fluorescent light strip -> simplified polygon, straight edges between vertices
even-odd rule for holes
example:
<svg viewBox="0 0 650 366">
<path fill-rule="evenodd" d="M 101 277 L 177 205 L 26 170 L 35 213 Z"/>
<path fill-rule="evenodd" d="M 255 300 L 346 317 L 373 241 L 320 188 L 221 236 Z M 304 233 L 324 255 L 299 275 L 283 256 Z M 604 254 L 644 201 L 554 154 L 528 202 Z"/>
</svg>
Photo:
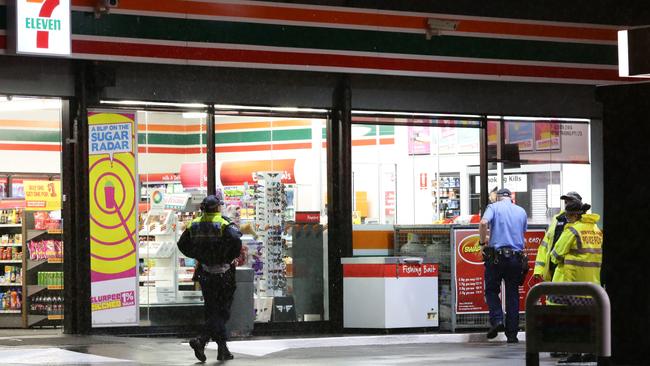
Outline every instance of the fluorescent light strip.
<svg viewBox="0 0 650 366">
<path fill-rule="evenodd" d="M 556 121 L 579 122 L 590 122 L 590 120 L 589 119 L 579 118 L 560 118 L 538 117 L 527 117 L 507 116 L 503 116 L 503 119 L 507 120 L 528 121 Z"/>
<path fill-rule="evenodd" d="M 137 106 L 154 106 L 167 107 L 190 108 L 205 108 L 209 107 L 205 104 L 197 103 L 175 103 L 159 102 L 137 101 L 123 100 L 125 101 L 110 101 L 102 100 L 99 104 L 110 105 Z"/>
<path fill-rule="evenodd" d="M 397 112 L 376 111 L 356 110 L 352 110 L 350 114 L 361 115 L 383 115 L 399 117 L 416 117 L 420 116 L 431 117 L 441 117 L 462 118 L 479 119 L 482 117 L 478 115 L 450 114 L 430 113 L 419 113 Z"/>
<path fill-rule="evenodd" d="M 326 109 L 306 108 L 290 107 L 270 107 L 252 106 L 230 105 L 218 104 L 214 104 L 215 109 L 224 110 L 239 110 L 246 111 L 244 110 L 259 111 L 282 112 L 301 113 L 299 112 L 308 113 L 326 113 L 329 111 Z"/>
<path fill-rule="evenodd" d="M 618 55 L 619 77 L 647 78 L 649 78 L 650 74 L 644 74 L 630 75 L 629 68 L 629 49 L 628 30 L 622 30 L 617 32 L 618 48 Z"/>
<path fill-rule="evenodd" d="M 207 118 L 207 113 L 203 112 L 183 112 L 182 114 L 182 118 L 189 119 L 196 119 Z"/>
<path fill-rule="evenodd" d="M 621 30 L 623 31 L 618 31 L 617 35 L 618 43 L 618 53 L 619 77 L 626 77 L 630 76 L 629 73 L 628 43 L 628 30 Z"/>
</svg>

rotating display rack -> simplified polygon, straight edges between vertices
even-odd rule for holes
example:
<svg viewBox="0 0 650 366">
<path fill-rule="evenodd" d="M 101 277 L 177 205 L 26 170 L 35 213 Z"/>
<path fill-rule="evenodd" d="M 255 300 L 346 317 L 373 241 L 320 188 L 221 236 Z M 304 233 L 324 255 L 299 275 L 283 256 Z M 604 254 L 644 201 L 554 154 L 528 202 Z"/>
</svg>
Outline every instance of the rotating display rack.
<svg viewBox="0 0 650 366">
<path fill-rule="evenodd" d="M 256 212 L 255 223 L 256 230 L 263 246 L 263 251 L 266 262 L 262 272 L 262 279 L 258 279 L 258 290 L 264 288 L 265 296 L 285 296 L 287 292 L 287 279 L 286 264 L 284 260 L 284 244 L 282 237 L 284 222 L 283 213 L 287 204 L 284 184 L 281 182 L 283 174 L 279 172 L 265 172 L 259 173 L 254 195 Z"/>
</svg>

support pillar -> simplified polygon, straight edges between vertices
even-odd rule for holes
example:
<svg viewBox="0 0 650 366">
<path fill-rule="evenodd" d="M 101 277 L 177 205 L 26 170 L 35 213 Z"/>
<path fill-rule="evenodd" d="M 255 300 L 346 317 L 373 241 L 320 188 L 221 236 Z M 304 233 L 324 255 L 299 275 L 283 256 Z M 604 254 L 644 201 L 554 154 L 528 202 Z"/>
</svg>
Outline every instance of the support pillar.
<svg viewBox="0 0 650 366">
<path fill-rule="evenodd" d="M 328 190 L 327 194 L 328 214 L 328 252 L 329 274 L 329 307 L 330 319 L 334 330 L 343 328 L 343 276 L 340 258 L 352 256 L 352 204 L 351 159 L 351 93 L 350 82 L 348 76 L 342 76 L 333 94 L 332 109 L 327 128 L 327 152 Z"/>
</svg>

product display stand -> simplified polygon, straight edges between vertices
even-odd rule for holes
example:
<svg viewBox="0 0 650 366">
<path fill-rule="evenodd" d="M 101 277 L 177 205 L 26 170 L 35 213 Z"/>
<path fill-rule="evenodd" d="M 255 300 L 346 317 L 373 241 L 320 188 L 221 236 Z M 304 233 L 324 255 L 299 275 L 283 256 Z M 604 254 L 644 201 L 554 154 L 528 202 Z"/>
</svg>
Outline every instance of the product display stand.
<svg viewBox="0 0 650 366">
<path fill-rule="evenodd" d="M 177 278 L 176 273 L 177 254 L 176 245 L 176 236 L 177 216 L 170 210 L 155 210 L 151 209 L 147 214 L 139 234 L 139 256 L 141 265 L 139 278 L 140 288 L 140 304 L 145 305 L 174 303 L 176 299 Z"/>
<path fill-rule="evenodd" d="M 23 326 L 23 317 L 24 313 L 23 300 L 23 295 L 25 291 L 24 282 L 24 252 L 22 228 L 23 213 L 21 209 L 16 208 L 0 210 L 0 328 L 17 328 Z"/>
<path fill-rule="evenodd" d="M 63 248 L 61 224 L 60 219 L 52 219 L 52 214 L 60 211 L 38 211 L 36 212 L 25 212 L 23 221 L 25 225 L 23 237 L 27 248 L 25 258 L 26 268 L 25 275 L 26 299 L 23 307 L 27 309 L 24 326 L 29 327 L 60 326 L 63 318 L 63 291 L 64 287 L 62 266 L 63 260 Z"/>
<path fill-rule="evenodd" d="M 258 321 L 270 321 L 270 315 L 272 298 L 287 296 L 287 278 L 286 263 L 284 259 L 284 250 L 285 245 L 282 236 L 284 225 L 283 213 L 287 205 L 285 187 L 281 181 L 284 173 L 278 172 L 258 172 L 254 196 L 256 213 L 255 218 L 255 229 L 262 243 L 262 250 L 264 261 L 261 275 L 256 275 L 255 286 L 257 297 Z"/>
<path fill-rule="evenodd" d="M 196 261 L 183 255 L 178 249 L 175 249 L 177 260 L 176 279 L 177 277 L 177 303 L 192 304 L 199 304 L 202 300 L 202 295 L 199 285 L 192 280 L 194 274 L 196 265 Z M 178 224 L 176 230 L 176 240 L 178 240 L 187 226 L 191 225 L 191 221 L 199 215 L 199 212 L 193 210 L 197 208 L 186 204 L 186 207 L 177 211 L 176 213 Z"/>
<path fill-rule="evenodd" d="M 266 294 L 272 296 L 284 296 L 286 293 L 286 265 L 283 259 L 283 243 L 281 239 L 283 228 L 283 212 L 286 202 L 284 191 L 284 184 L 281 183 L 282 173 L 276 172 L 266 172 L 264 173 L 258 173 L 258 183 L 255 190 L 255 200 L 256 214 L 255 225 L 258 233 L 258 237 L 262 238 L 266 263 L 264 270 L 264 277 L 266 281 L 267 289 Z"/>
<path fill-rule="evenodd" d="M 437 214 L 434 218 L 434 221 L 439 220 L 450 219 L 460 215 L 460 176 L 457 174 L 444 174 L 440 174 L 439 180 L 434 182 L 435 187 L 432 192 L 434 200 L 434 208 Z"/>
</svg>

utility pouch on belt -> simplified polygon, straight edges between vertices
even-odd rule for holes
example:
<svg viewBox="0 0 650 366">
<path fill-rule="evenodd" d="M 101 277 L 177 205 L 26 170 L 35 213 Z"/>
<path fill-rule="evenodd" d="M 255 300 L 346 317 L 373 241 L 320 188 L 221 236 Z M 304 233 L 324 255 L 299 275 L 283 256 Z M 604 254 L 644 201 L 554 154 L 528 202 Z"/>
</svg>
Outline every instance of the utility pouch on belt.
<svg viewBox="0 0 650 366">
<path fill-rule="evenodd" d="M 496 257 L 495 247 L 485 246 L 482 250 L 482 254 L 484 262 L 487 263 L 493 263 Z"/>
<path fill-rule="evenodd" d="M 521 266 L 521 274 L 520 285 L 523 285 L 524 282 L 528 272 L 530 269 L 527 254 L 526 256 L 524 252 L 519 253 L 519 258 Z"/>
</svg>

